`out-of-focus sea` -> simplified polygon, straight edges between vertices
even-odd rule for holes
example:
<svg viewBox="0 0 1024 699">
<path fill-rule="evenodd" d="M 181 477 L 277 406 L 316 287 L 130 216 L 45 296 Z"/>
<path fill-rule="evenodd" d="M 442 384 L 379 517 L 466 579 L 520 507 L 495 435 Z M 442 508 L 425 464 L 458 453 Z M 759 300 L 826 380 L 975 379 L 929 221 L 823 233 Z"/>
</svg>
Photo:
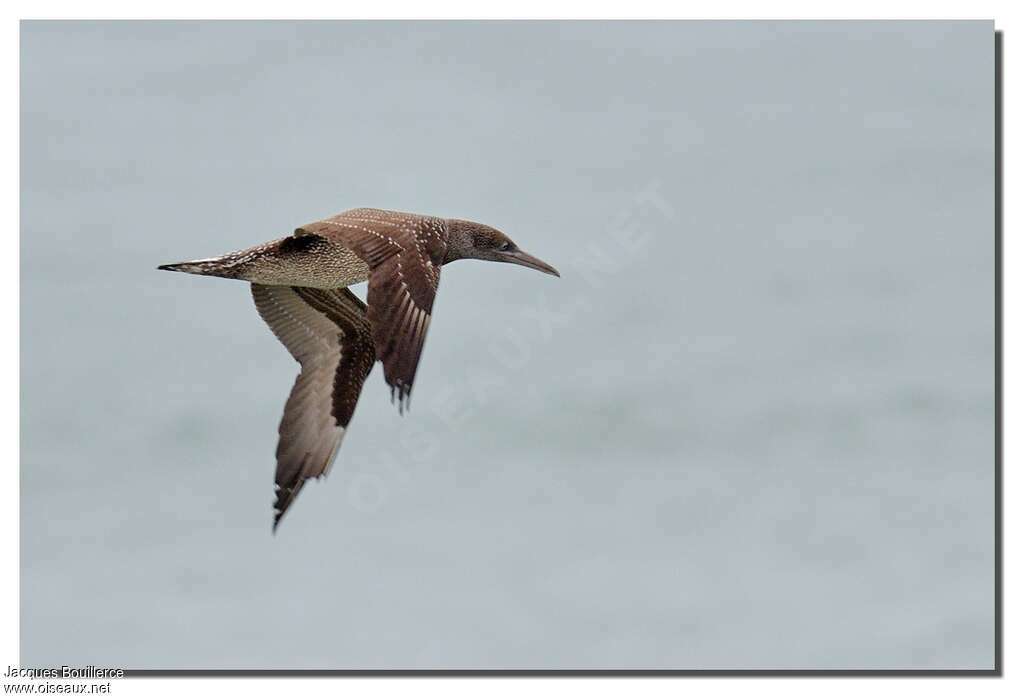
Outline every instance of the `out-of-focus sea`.
<svg viewBox="0 0 1024 699">
<path fill-rule="evenodd" d="M 22 665 L 93 664 L 136 668 L 990 668 L 993 663 L 994 262 L 993 31 L 992 22 L 862 23 L 124 23 L 30 22 L 22 25 L 21 434 Z M 563 271 L 561 280 L 512 266 L 465 261 L 445 267 L 410 414 L 399 418 L 376 367 L 329 479 L 308 485 L 274 537 L 270 528 L 276 425 L 298 367 L 259 320 L 244 283 L 156 272 L 157 264 L 223 253 L 287 234 L 298 225 L 358 205 L 484 220 Z"/>
</svg>

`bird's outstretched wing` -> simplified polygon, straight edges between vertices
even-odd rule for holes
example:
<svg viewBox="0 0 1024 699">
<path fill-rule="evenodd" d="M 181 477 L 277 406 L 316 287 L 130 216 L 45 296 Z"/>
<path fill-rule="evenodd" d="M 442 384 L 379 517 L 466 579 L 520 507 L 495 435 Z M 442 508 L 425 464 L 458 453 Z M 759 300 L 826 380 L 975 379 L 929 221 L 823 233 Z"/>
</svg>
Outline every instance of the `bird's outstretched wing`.
<svg viewBox="0 0 1024 699">
<path fill-rule="evenodd" d="M 374 349 L 365 305 L 347 289 L 324 290 L 302 287 L 274 286 L 251 284 L 252 294 L 259 314 L 300 365 L 301 369 L 287 401 L 279 429 L 276 478 L 275 529 L 307 479 L 324 475 L 329 470 L 356 405 L 364 382 L 374 363 Z"/>
<path fill-rule="evenodd" d="M 430 319 L 441 266 L 445 258 L 447 225 L 444 219 L 372 209 L 355 209 L 296 229 L 296 236 L 315 235 L 336 241 L 356 253 L 370 268 L 367 299 L 369 320 L 377 357 L 382 362 L 386 381 L 391 388 L 393 401 L 397 393 L 400 413 L 407 406 Z"/>
</svg>

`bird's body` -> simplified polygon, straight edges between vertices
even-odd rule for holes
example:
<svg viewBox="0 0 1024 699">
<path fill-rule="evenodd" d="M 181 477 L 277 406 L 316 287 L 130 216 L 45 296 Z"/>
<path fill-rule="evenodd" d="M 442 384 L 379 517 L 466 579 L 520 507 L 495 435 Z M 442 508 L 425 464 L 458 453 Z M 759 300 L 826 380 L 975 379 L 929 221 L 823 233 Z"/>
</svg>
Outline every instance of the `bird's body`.
<svg viewBox="0 0 1024 699">
<path fill-rule="evenodd" d="M 553 267 L 519 250 L 502 232 L 476 222 L 373 209 L 356 209 L 297 228 L 294 235 L 223 256 L 161 266 L 160 269 L 249 281 L 259 314 L 302 367 L 287 403 L 279 429 L 275 527 L 307 479 L 324 475 L 332 463 L 374 360 L 381 360 L 393 400 L 397 395 L 400 411 L 407 406 L 429 323 L 442 265 L 458 259 L 480 259 L 515 263 L 558 276 Z M 345 288 L 369 280 L 367 305 Z"/>
</svg>

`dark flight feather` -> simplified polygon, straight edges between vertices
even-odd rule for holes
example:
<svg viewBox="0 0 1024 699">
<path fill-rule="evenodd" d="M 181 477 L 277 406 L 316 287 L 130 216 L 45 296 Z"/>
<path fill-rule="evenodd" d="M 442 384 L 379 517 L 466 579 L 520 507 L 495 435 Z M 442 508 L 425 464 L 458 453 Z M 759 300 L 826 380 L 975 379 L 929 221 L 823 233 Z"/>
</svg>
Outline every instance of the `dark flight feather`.
<svg viewBox="0 0 1024 699">
<path fill-rule="evenodd" d="M 274 530 L 307 479 L 325 475 L 333 462 L 346 428 L 353 414 L 364 382 L 374 363 L 374 349 L 365 305 L 348 289 L 323 290 L 310 288 L 252 284 L 252 294 L 260 315 L 302 368 L 287 401 L 279 429 Z"/>
</svg>

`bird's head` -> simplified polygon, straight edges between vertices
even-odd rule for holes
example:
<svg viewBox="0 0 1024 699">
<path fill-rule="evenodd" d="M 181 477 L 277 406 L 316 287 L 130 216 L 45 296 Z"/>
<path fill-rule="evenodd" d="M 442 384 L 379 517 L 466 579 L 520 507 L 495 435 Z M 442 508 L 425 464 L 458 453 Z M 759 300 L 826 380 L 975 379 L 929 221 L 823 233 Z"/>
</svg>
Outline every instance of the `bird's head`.
<svg viewBox="0 0 1024 699">
<path fill-rule="evenodd" d="M 445 262 L 461 259 L 476 259 L 517 264 L 559 277 L 559 272 L 550 265 L 520 249 L 507 235 L 491 227 L 474 222 L 456 219 L 448 219 L 449 232 L 448 250 Z"/>
</svg>

